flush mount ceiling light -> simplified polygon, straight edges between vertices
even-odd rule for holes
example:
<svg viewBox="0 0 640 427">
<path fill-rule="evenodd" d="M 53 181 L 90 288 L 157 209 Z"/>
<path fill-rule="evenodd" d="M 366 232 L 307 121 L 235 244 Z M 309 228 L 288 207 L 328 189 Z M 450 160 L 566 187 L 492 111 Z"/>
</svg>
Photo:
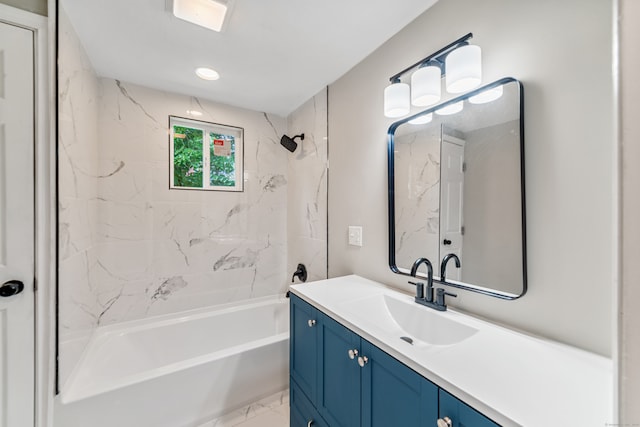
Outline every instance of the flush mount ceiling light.
<svg viewBox="0 0 640 427">
<path fill-rule="evenodd" d="M 228 11 L 229 2 L 221 0 L 173 0 L 173 4 L 172 13 L 178 18 L 209 29 L 219 32 L 222 30 Z"/>
<path fill-rule="evenodd" d="M 195 73 L 198 77 L 204 80 L 217 80 L 221 77 L 220 76 L 218 72 L 210 68 L 206 67 L 198 67 L 200 68 L 196 68 Z"/>
<path fill-rule="evenodd" d="M 385 116 L 395 118 L 409 114 L 411 105 L 422 107 L 433 105 L 439 101 L 441 97 L 442 78 L 446 76 L 446 83 L 447 91 L 451 93 L 459 93 L 468 91 L 480 85 L 481 81 L 481 51 L 479 46 L 470 46 L 468 40 L 472 38 L 473 34 L 469 33 L 421 60 L 390 77 L 391 84 L 385 88 L 384 105 Z M 411 86 L 405 83 L 401 83 L 401 77 L 410 71 L 414 71 L 411 77 Z"/>
</svg>

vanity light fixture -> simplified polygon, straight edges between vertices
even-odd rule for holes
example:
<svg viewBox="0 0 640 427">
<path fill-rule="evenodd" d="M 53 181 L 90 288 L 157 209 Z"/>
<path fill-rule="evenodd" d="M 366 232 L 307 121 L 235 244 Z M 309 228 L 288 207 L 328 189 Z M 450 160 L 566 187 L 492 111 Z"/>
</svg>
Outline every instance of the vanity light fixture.
<svg viewBox="0 0 640 427">
<path fill-rule="evenodd" d="M 422 115 L 414 119 L 408 121 L 408 123 L 416 125 L 429 123 L 433 120 L 433 115 L 434 114 L 430 113 L 428 114 Z"/>
<path fill-rule="evenodd" d="M 441 98 L 441 76 L 442 72 L 440 66 L 434 62 L 433 65 L 424 65 L 414 72 L 411 77 L 411 101 L 412 105 L 422 107 L 429 106 L 437 103 Z"/>
<path fill-rule="evenodd" d="M 407 115 L 410 111 L 409 94 L 410 96 L 410 88 L 408 84 L 404 83 L 397 79 L 384 89 L 384 112 L 386 117 L 395 118 Z"/>
<path fill-rule="evenodd" d="M 198 77 L 204 80 L 208 80 L 210 81 L 217 80 L 221 77 L 220 76 L 218 72 L 210 68 L 206 67 L 198 67 L 200 68 L 196 68 L 195 73 Z"/>
<path fill-rule="evenodd" d="M 423 107 L 437 103 L 441 97 L 442 78 L 446 76 L 446 88 L 449 93 L 462 93 L 475 88 L 480 85 L 482 76 L 481 67 L 481 50 L 479 46 L 468 44 L 474 34 L 470 33 L 455 41 L 390 77 L 390 84 L 384 90 L 384 113 L 386 117 L 397 118 L 409 114 L 411 105 Z M 411 77 L 411 86 L 402 82 L 402 76 L 414 70 Z"/>
<path fill-rule="evenodd" d="M 439 109 L 435 110 L 435 113 L 439 115 L 452 115 L 457 113 L 463 110 L 464 101 L 460 101 L 446 106 Z"/>
<path fill-rule="evenodd" d="M 172 13 L 178 18 L 209 29 L 219 32 L 221 31 L 228 11 L 228 2 L 221 0 L 173 0 L 173 4 Z"/>
<path fill-rule="evenodd" d="M 469 102 L 473 104 L 481 104 L 490 102 L 499 99 L 503 94 L 503 86 L 501 85 L 488 90 L 482 92 L 477 95 L 473 96 L 469 98 Z"/>
<path fill-rule="evenodd" d="M 481 48 L 476 45 L 468 45 L 457 48 L 446 57 L 445 66 L 447 70 L 446 79 L 446 88 L 449 93 L 463 93 L 480 86 L 482 77 L 481 56 Z"/>
</svg>

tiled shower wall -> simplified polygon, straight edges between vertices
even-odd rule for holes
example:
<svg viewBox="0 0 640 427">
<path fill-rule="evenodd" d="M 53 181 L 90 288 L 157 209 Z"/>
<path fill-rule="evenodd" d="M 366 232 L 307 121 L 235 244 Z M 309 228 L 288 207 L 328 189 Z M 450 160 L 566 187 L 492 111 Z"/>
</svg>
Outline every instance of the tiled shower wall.
<svg viewBox="0 0 640 427">
<path fill-rule="evenodd" d="M 288 189 L 287 202 L 288 224 L 288 263 L 289 281 L 298 264 L 304 264 L 308 272 L 308 281 L 318 280 L 327 278 L 327 159 L 328 152 L 327 127 L 327 90 L 324 89 L 288 116 L 288 132 L 291 137 L 304 133 L 304 140 L 297 139 L 298 147 L 294 153 L 288 153 Z"/>
<path fill-rule="evenodd" d="M 71 26 L 65 13 L 61 10 L 59 16 L 59 99 L 58 118 L 58 204 L 59 274 L 58 295 L 59 305 L 58 326 L 60 339 L 71 342 L 66 348 L 67 357 L 60 357 L 59 369 L 61 379 L 67 376 L 97 323 L 102 308 L 98 304 L 98 290 L 95 278 L 95 267 L 98 261 L 97 248 L 98 154 L 98 100 L 99 84 L 90 62 Z"/>
<path fill-rule="evenodd" d="M 326 126 L 327 98 L 325 89 L 286 118 L 151 89 L 96 76 L 70 23 L 61 9 L 60 67 L 59 216 L 60 234 L 59 321 L 61 346 L 60 363 L 61 385 L 72 370 L 95 326 L 264 296 L 284 294 L 298 261 L 308 265 L 310 280 L 326 277 Z M 200 110 L 204 115 L 195 119 L 244 128 L 244 192 L 169 190 L 169 115 L 188 117 L 187 110 Z M 278 143 L 283 134 L 305 133 L 305 140 L 295 153 L 290 153 Z"/>
</svg>

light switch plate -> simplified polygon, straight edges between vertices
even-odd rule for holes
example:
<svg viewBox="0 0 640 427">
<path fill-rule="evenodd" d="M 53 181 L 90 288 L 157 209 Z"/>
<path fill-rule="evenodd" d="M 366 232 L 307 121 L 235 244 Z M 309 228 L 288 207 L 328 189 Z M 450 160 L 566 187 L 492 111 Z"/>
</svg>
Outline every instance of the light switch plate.
<svg viewBox="0 0 640 427">
<path fill-rule="evenodd" d="M 362 226 L 349 226 L 348 229 L 348 241 L 349 245 L 361 247 L 362 245 L 362 237 L 363 231 Z"/>
</svg>

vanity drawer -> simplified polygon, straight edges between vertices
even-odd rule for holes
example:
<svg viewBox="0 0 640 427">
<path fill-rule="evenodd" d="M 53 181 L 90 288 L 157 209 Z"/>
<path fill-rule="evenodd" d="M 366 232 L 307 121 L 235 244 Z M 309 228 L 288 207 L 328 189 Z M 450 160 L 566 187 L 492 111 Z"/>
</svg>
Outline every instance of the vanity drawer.
<svg viewBox="0 0 640 427">
<path fill-rule="evenodd" d="M 500 426 L 474 409 L 444 390 L 439 388 L 439 415 L 441 419 L 448 417 L 451 421 L 451 427 L 500 427 Z"/>
<path fill-rule="evenodd" d="M 290 385 L 290 427 L 328 427 L 328 426 L 302 391 L 293 378 L 291 378 Z"/>
</svg>

